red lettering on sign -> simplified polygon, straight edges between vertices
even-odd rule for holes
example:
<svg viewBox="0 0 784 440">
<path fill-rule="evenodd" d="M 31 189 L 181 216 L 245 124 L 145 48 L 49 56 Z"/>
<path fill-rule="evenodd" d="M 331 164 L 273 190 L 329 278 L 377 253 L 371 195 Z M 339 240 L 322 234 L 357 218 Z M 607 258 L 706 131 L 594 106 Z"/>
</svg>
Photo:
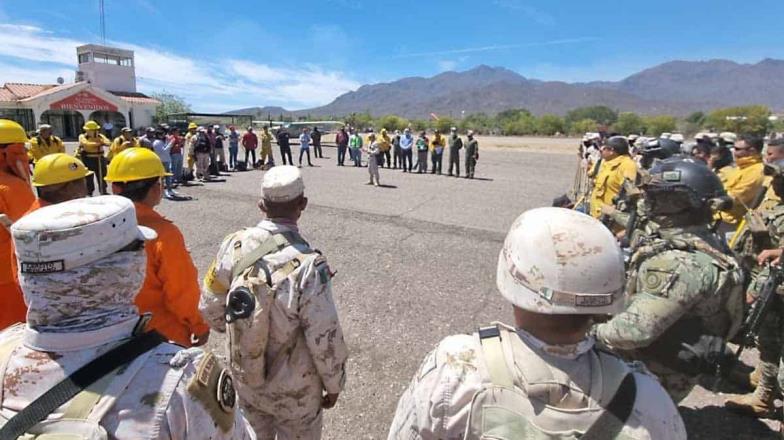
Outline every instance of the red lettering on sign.
<svg viewBox="0 0 784 440">
<path fill-rule="evenodd" d="M 80 92 L 53 103 L 50 105 L 50 109 L 57 110 L 82 110 L 105 111 L 117 111 L 117 106 L 87 91 L 80 91 Z"/>
</svg>

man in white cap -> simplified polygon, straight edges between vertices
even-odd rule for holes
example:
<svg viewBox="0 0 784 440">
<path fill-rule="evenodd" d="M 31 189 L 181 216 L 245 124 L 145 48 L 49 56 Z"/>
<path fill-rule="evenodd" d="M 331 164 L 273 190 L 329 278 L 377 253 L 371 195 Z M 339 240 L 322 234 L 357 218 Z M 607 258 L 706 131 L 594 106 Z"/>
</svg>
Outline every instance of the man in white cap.
<svg viewBox="0 0 784 440">
<path fill-rule="evenodd" d="M 448 175 L 453 177 L 453 166 L 455 170 L 455 176 L 460 177 L 459 155 L 459 151 L 463 148 L 463 143 L 462 139 L 458 135 L 456 127 L 451 127 L 451 132 L 450 136 L 448 140 L 449 152 L 449 164 Z"/>
<path fill-rule="evenodd" d="M 295 166 L 285 165 L 272 168 L 264 174 L 262 185 L 262 197 L 258 206 L 267 218 L 254 227 L 243 229 L 226 237 L 204 279 L 200 309 L 213 330 L 228 333 L 230 365 L 235 375 L 241 403 L 250 422 L 260 439 L 320 439 L 323 410 L 334 406 L 344 385 L 347 351 L 331 291 L 332 274 L 323 256 L 312 248 L 299 234 L 297 223 L 309 200 L 304 196 L 304 184 L 299 170 Z"/>
<path fill-rule="evenodd" d="M 30 159 L 36 163 L 42 158 L 47 155 L 57 153 L 65 153 L 65 147 L 63 141 L 58 137 L 52 134 L 52 127 L 48 123 L 39 125 L 38 135 L 30 139 L 30 148 L 28 152 Z"/>
<path fill-rule="evenodd" d="M 120 196 L 100 196 L 69 201 L 42 208 L 17 221 L 12 227 L 22 289 L 29 308 L 26 325 L 16 325 L 0 333 L 0 376 L 4 389 L 0 396 L 0 418 L 4 419 L 0 438 L 16 438 L 26 433 L 35 435 L 44 432 L 57 438 L 168 439 L 172 438 L 237 439 L 254 438 L 238 407 L 231 377 L 212 354 L 164 343 L 158 334 L 144 331 L 149 316 L 139 316 L 133 300 L 144 279 L 145 256 L 144 243 L 156 237 L 154 231 L 137 225 L 133 204 Z"/>
<path fill-rule="evenodd" d="M 499 256 L 496 285 L 504 298 L 513 304 L 515 327 L 496 323 L 473 334 L 448 336 L 427 356 L 399 401 L 388 439 L 468 439 L 491 438 L 523 439 L 534 438 L 626 439 L 686 439 L 685 428 L 675 405 L 655 379 L 634 369 L 615 356 L 595 348 L 593 338 L 586 336 L 595 316 L 623 311 L 624 275 L 623 256 L 612 233 L 598 221 L 584 214 L 561 208 L 540 208 L 525 212 L 513 223 Z"/>
</svg>

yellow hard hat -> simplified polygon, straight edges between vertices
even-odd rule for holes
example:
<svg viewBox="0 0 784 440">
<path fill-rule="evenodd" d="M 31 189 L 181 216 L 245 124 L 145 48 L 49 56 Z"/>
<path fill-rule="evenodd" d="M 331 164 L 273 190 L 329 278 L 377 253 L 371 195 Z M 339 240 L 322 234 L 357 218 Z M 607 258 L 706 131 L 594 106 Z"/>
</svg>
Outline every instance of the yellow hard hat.
<svg viewBox="0 0 784 440">
<path fill-rule="evenodd" d="M 83 130 L 98 130 L 100 129 L 100 125 L 94 121 L 90 120 L 83 126 Z"/>
<path fill-rule="evenodd" d="M 139 147 L 132 147 L 124 150 L 113 158 L 109 165 L 107 175 L 104 179 L 108 182 L 128 182 L 142 180 L 158 177 L 172 176 L 172 174 L 166 172 L 160 159 L 157 154 L 147 148 Z"/>
<path fill-rule="evenodd" d="M 23 127 L 15 121 L 6 119 L 0 119 L 0 145 L 7 144 L 21 144 L 29 142 Z"/>
<path fill-rule="evenodd" d="M 55 153 L 44 156 L 36 162 L 32 179 L 33 186 L 39 187 L 59 184 L 68 182 L 93 175 L 92 171 L 88 170 L 80 160 L 70 155 L 62 153 Z"/>
<path fill-rule="evenodd" d="M 192 122 L 190 123 L 189 123 L 188 127 L 189 131 L 191 129 L 197 129 L 198 127 L 198 125 L 196 123 Z"/>
</svg>

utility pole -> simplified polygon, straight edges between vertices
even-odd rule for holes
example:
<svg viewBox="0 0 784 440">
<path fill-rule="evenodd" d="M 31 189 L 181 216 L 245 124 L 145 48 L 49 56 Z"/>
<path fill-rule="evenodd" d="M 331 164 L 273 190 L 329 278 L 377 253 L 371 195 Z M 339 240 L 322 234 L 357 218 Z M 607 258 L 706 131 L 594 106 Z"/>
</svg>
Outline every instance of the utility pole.
<svg viewBox="0 0 784 440">
<path fill-rule="evenodd" d="M 105 19 L 105 15 L 104 0 L 99 0 L 100 27 L 101 41 L 102 45 L 106 45 L 106 38 Z"/>
</svg>

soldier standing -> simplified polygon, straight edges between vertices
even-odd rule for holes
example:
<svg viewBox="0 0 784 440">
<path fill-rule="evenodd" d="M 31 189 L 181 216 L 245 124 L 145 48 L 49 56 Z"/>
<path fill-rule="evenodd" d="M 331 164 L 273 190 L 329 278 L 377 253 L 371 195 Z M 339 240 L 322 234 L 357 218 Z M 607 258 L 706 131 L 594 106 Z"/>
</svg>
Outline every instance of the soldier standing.
<svg viewBox="0 0 784 440">
<path fill-rule="evenodd" d="M 213 355 L 197 349 L 187 350 L 172 344 L 163 343 L 158 335 L 144 331 L 148 316 L 139 316 L 133 301 L 144 278 L 145 244 L 156 235 L 154 231 L 137 225 L 132 202 L 117 196 L 100 196 L 69 201 L 42 208 L 14 224 L 12 232 L 20 267 L 20 280 L 29 309 L 26 326 L 14 326 L 0 333 L 0 364 L 5 365 L 0 375 L 5 390 L 0 396 L 0 409 L 6 422 L 0 431 L 0 438 L 16 438 L 24 433 L 39 434 L 43 431 L 55 438 L 100 438 L 127 439 L 182 439 L 197 436 L 204 439 L 250 439 L 254 438 L 236 403 L 236 397 L 230 376 Z M 67 387 L 70 392 L 42 395 L 76 376 L 77 370 L 82 374 Z"/>
<path fill-rule="evenodd" d="M 448 336 L 427 356 L 400 400 L 389 434 L 389 440 L 418 439 L 555 438 L 557 434 L 570 432 L 569 438 L 598 439 L 686 439 L 685 427 L 674 404 L 654 378 L 635 370 L 614 355 L 595 348 L 593 339 L 587 333 L 595 315 L 618 313 L 623 307 L 624 274 L 622 253 L 613 236 L 601 223 L 584 214 L 560 208 L 540 208 L 525 212 L 515 221 L 507 236 L 499 256 L 496 284 L 501 294 L 513 306 L 516 327 L 496 323 L 473 334 Z"/>
<path fill-rule="evenodd" d="M 449 155 L 449 164 L 448 175 L 453 177 L 453 166 L 455 169 L 455 176 L 459 177 L 460 173 L 459 160 L 459 152 L 463 147 L 463 143 L 462 139 L 458 136 L 456 127 L 451 127 L 451 134 L 449 140 L 448 138 Z"/>
<path fill-rule="evenodd" d="M 760 206 L 752 212 L 746 213 L 746 226 L 737 233 L 739 237 L 733 249 L 744 267 L 753 277 L 747 292 L 747 298 L 756 298 L 759 289 L 768 277 L 768 271 L 758 266 L 757 261 L 759 254 L 767 249 L 782 247 L 784 243 L 784 206 L 781 199 L 784 194 L 784 158 L 779 158 L 775 162 L 765 162 L 764 175 L 771 176 L 770 191 L 772 192 Z M 757 347 L 759 351 L 759 360 L 753 373 L 741 381 L 754 386 L 754 393 L 729 398 L 726 402 L 727 409 L 760 418 L 772 417 L 775 413 L 774 401 L 777 396 L 777 377 L 779 373 L 781 356 L 782 318 L 783 309 L 780 301 L 776 301 L 770 311 L 764 315 L 757 337 Z M 775 151 L 780 148 L 774 146 Z"/>
<path fill-rule="evenodd" d="M 223 242 L 204 280 L 200 309 L 214 331 L 228 332 L 229 354 L 241 401 L 246 414 L 260 439 L 320 439 L 323 410 L 334 406 L 345 383 L 347 352 L 331 291 L 331 273 L 324 257 L 312 248 L 299 234 L 297 223 L 308 201 L 304 194 L 304 184 L 299 170 L 292 166 L 278 166 L 265 173 L 262 184 L 262 197 L 258 205 L 267 217 L 257 225 L 231 234 Z"/>
<path fill-rule="evenodd" d="M 466 146 L 465 159 L 466 178 L 473 179 L 474 177 L 476 163 L 479 157 L 478 146 L 478 141 L 474 137 L 474 130 L 468 130 L 467 135 L 468 141 Z"/>
<path fill-rule="evenodd" d="M 726 248 L 710 228 L 712 221 L 711 200 L 725 195 L 718 177 L 704 165 L 689 159 L 671 158 L 657 163 L 650 171 L 650 181 L 642 186 L 649 229 L 644 236 L 633 244 L 627 291 L 630 301 L 625 311 L 594 329 L 599 342 L 631 359 L 643 361 L 650 370 L 655 373 L 676 402 L 682 400 L 691 390 L 702 373 L 716 373 L 711 361 L 724 353 L 726 341 L 737 332 L 743 317 L 742 272 L 738 264 L 728 253 Z"/>
</svg>

